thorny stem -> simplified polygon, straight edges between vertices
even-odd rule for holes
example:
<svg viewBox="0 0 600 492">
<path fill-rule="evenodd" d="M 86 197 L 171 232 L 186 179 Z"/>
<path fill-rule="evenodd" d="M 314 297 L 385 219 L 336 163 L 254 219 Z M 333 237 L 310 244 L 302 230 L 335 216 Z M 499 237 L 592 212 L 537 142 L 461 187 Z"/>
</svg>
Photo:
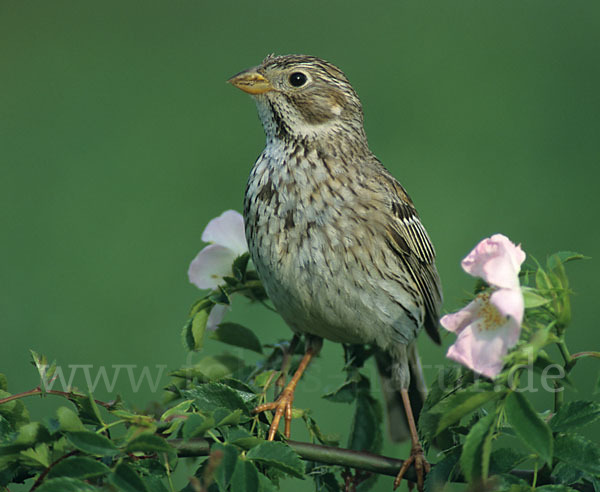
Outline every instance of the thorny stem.
<svg viewBox="0 0 600 492">
<path fill-rule="evenodd" d="M 25 392 L 19 393 L 0 399 L 0 405 L 15 400 L 29 396 L 48 394 L 66 397 L 69 399 L 74 397 L 79 398 L 88 398 L 87 395 L 80 394 L 73 392 L 66 392 L 55 390 L 47 390 L 43 392 L 40 386 L 39 386 L 31 390 Z M 115 402 L 105 402 L 94 399 L 95 403 L 108 409 L 112 408 Z"/>
<path fill-rule="evenodd" d="M 67 458 L 79 453 L 77 449 L 62 456 L 48 466 L 39 476 L 30 490 L 31 492 L 40 486 L 47 475 L 52 469 L 55 465 Z"/>
</svg>

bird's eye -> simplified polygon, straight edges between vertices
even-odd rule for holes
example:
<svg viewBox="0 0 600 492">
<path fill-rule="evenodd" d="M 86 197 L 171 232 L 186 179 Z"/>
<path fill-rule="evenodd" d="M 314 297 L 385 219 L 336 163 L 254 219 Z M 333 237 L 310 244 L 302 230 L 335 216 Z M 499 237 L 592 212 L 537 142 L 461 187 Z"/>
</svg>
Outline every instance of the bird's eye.
<svg viewBox="0 0 600 492">
<path fill-rule="evenodd" d="M 300 72 L 295 72 L 290 75 L 289 80 L 290 84 L 295 87 L 300 87 L 306 83 L 307 81 L 307 77 L 304 73 Z"/>
</svg>

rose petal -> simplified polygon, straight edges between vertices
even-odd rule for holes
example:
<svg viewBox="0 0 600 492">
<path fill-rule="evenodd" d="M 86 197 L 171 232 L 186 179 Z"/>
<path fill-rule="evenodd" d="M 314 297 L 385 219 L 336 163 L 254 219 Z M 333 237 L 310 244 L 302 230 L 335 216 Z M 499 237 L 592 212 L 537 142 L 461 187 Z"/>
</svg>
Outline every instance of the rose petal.
<svg viewBox="0 0 600 492">
<path fill-rule="evenodd" d="M 458 334 L 472 322 L 476 319 L 483 305 L 483 301 L 479 295 L 470 303 L 459 311 L 443 316 L 440 320 L 440 324 L 447 330 Z"/>
<path fill-rule="evenodd" d="M 520 333 L 520 326 L 522 322 L 524 311 L 524 301 L 522 293 L 520 289 L 500 289 L 492 293 L 490 299 L 490 303 L 497 308 L 499 312 L 502 316 L 511 318 L 513 322 L 509 324 L 511 329 L 507 334 L 507 341 L 508 347 L 514 346 L 518 341 Z"/>
<path fill-rule="evenodd" d="M 232 275 L 232 263 L 238 255 L 231 249 L 216 244 L 212 244 L 200 251 L 190 264 L 188 271 L 189 281 L 201 289 L 215 289 L 222 281 L 223 276 Z"/>
<path fill-rule="evenodd" d="M 503 288 L 516 288 L 519 284 L 518 274 L 520 270 L 521 265 L 525 259 L 525 254 L 520 247 L 515 245 L 505 236 L 501 234 L 496 234 L 491 237 L 480 241 L 476 247 L 464 258 L 461 264 L 464 270 L 471 275 L 480 277 L 491 285 Z"/>
<path fill-rule="evenodd" d="M 218 326 L 222 321 L 226 313 L 229 309 L 229 306 L 221 304 L 216 304 L 212 309 L 209 315 L 207 322 L 206 329 L 213 331 L 217 329 Z"/>
<path fill-rule="evenodd" d="M 237 257 L 248 251 L 244 228 L 244 221 L 242 215 L 236 211 L 229 210 L 224 212 L 218 217 L 211 220 L 203 231 L 202 238 L 203 241 L 216 244 L 233 250 Z"/>
<path fill-rule="evenodd" d="M 495 377 L 503 368 L 503 358 L 507 353 L 509 339 L 514 331 L 516 322 L 510 318 L 507 322 L 493 330 L 485 326 L 483 320 L 479 318 L 462 331 L 453 345 L 449 348 L 446 356 L 479 373 L 491 378 Z"/>
</svg>

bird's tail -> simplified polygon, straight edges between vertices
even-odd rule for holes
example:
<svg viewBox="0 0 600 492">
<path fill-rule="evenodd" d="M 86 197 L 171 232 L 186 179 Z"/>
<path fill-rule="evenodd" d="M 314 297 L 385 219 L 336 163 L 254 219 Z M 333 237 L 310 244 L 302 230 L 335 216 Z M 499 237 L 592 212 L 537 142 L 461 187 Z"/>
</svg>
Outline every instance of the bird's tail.
<svg viewBox="0 0 600 492">
<path fill-rule="evenodd" d="M 375 356 L 377 366 L 381 379 L 381 385 L 386 405 L 389 436 L 395 442 L 400 442 L 409 439 L 410 435 L 407 418 L 400 392 L 392 378 L 392 359 L 386 352 L 378 351 Z M 410 373 L 410 385 L 408 391 L 415 423 L 418 421 L 419 415 L 427 395 L 427 390 L 418 354 L 416 350 L 417 345 L 413 344 L 407 348 Z"/>
</svg>

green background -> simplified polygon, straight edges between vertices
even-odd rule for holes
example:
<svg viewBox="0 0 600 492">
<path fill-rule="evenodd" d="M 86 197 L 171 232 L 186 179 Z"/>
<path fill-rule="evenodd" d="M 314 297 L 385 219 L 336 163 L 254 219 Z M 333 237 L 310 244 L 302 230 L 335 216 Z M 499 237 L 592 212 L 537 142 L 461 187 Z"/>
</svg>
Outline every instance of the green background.
<svg viewBox="0 0 600 492">
<path fill-rule="evenodd" d="M 362 99 L 371 148 L 410 192 L 437 248 L 439 269 L 445 290 L 445 313 L 457 309 L 474 282 L 460 270 L 459 260 L 482 238 L 500 231 L 522 245 L 527 254 L 541 259 L 558 250 L 576 250 L 594 258 L 568 267 L 573 289 L 573 323 L 567 337 L 572 352 L 600 349 L 600 332 L 597 321 L 599 262 L 598 189 L 600 146 L 600 2 L 575 0 L 511 1 L 389 1 L 383 2 L 306 0 L 301 2 L 113 1 L 1 1 L 0 6 L 0 245 L 2 258 L 0 292 L 0 371 L 6 373 L 12 393 L 36 386 L 36 371 L 28 365 L 30 347 L 50 356 L 68 372 L 68 364 L 91 364 L 93 377 L 99 367 L 130 363 L 157 373 L 156 364 L 167 366 L 160 384 L 169 382 L 165 372 L 189 361 L 179 335 L 190 305 L 200 294 L 186 279 L 187 265 L 202 246 L 200 238 L 204 224 L 227 208 L 240 210 L 246 178 L 265 141 L 251 98 L 224 83 L 234 73 L 260 62 L 267 53 L 304 53 L 318 55 L 342 67 Z M 298 391 L 296 405 L 309 408 L 326 431 L 347 435 L 351 415 L 349 407 L 322 401 L 320 395 L 338 385 L 342 363 L 341 348 L 329 342 Z M 277 317 L 240 299 L 228 318 L 251 326 L 264 342 L 289 337 L 288 329 Z M 599 365 L 585 360 L 573 370 L 580 398 L 591 397 Z M 144 386 L 137 393 L 123 374 L 115 387 L 133 406 L 142 407 L 161 397 Z M 444 351 L 421 339 L 423 363 L 444 364 Z M 45 415 L 58 404 L 56 400 L 29 400 L 34 419 Z M 401 457 L 409 450 L 386 444 L 385 453 Z M 309 482 L 290 482 L 285 490 L 310 490 Z M 549 395 L 536 394 L 539 410 L 550 404 Z M 382 478 L 376 490 L 390 490 L 391 478 Z M 207 342 L 207 353 L 224 350 L 217 342 Z M 96 389 L 97 398 L 112 398 L 103 388 Z M 86 387 L 80 372 L 74 383 Z"/>
</svg>

